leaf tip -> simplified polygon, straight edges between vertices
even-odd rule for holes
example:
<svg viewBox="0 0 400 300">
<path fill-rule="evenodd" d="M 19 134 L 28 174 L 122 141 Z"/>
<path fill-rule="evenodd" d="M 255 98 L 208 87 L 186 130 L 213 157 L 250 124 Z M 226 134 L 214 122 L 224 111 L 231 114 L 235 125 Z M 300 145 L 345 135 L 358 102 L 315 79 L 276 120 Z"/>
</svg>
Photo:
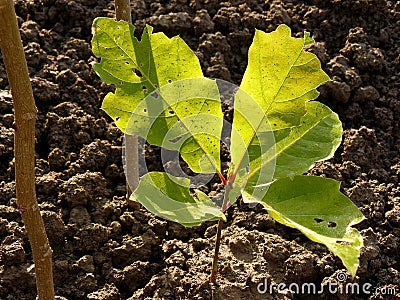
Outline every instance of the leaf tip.
<svg viewBox="0 0 400 300">
<path fill-rule="evenodd" d="M 145 37 L 147 35 L 151 35 L 153 32 L 153 27 L 147 24 L 146 25 L 143 31 L 142 38 L 142 40 L 144 36 Z"/>
<path fill-rule="evenodd" d="M 282 32 L 281 34 L 289 35 L 289 36 L 291 35 L 291 31 L 290 27 L 285 24 L 281 24 L 277 27 L 276 32 Z"/>
<path fill-rule="evenodd" d="M 315 41 L 311 36 L 310 32 L 306 31 L 304 33 L 304 46 L 306 46 L 314 43 Z"/>
</svg>

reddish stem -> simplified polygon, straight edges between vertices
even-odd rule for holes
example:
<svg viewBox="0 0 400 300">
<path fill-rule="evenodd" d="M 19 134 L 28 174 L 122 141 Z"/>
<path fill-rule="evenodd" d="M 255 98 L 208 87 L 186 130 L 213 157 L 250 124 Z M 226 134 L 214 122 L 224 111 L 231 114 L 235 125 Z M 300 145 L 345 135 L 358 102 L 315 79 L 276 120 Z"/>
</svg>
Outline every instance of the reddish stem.
<svg viewBox="0 0 400 300">
<path fill-rule="evenodd" d="M 222 184 L 225 186 L 226 186 L 228 182 L 226 178 L 221 174 L 223 173 L 218 172 L 218 175 L 221 180 Z"/>
</svg>

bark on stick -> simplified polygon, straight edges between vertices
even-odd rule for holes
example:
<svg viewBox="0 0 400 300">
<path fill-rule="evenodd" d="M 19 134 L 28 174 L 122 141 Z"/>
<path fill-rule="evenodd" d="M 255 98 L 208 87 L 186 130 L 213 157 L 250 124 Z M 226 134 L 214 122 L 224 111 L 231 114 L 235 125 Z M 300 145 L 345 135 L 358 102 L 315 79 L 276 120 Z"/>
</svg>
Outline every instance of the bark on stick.
<svg viewBox="0 0 400 300">
<path fill-rule="evenodd" d="M 49 244 L 42 217 L 41 217 L 36 197 L 35 186 L 35 125 L 37 113 L 29 77 L 28 70 L 17 22 L 13 1 L 11 0 L 0 0 L 0 46 L 6 68 L 14 105 L 14 127 L 15 131 L 14 142 L 15 172 L 15 179 L 17 202 L 31 246 L 34 262 L 38 295 L 40 300 L 54 300 L 54 292 L 52 266 L 52 251 Z"/>
</svg>

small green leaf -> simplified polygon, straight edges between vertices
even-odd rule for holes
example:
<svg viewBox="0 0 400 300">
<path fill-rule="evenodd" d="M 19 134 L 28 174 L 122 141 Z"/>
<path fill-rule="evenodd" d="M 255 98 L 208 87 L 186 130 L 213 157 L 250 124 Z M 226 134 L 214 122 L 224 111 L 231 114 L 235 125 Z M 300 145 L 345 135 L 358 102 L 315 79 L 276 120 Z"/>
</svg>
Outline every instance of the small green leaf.
<svg viewBox="0 0 400 300">
<path fill-rule="evenodd" d="M 276 163 L 274 179 L 289 177 L 303 173 L 307 171 L 312 167 L 314 162 L 330 159 L 340 144 L 342 139 L 342 125 L 337 114 L 331 111 L 328 107 L 321 103 L 314 101 L 306 103 L 307 114 L 301 118 L 300 125 L 291 128 L 287 130 L 283 130 L 275 133 L 276 148 L 275 149 Z M 264 156 L 263 161 L 269 159 L 268 155 Z"/>
<path fill-rule="evenodd" d="M 313 43 L 315 42 L 313 38 L 310 36 L 310 32 L 305 31 L 304 34 L 304 45 L 314 44 Z"/>
<path fill-rule="evenodd" d="M 362 237 L 358 231 L 350 226 L 360 223 L 364 218 L 358 208 L 344 195 L 339 190 L 340 185 L 337 181 L 321 177 L 307 176 L 295 176 L 292 178 L 282 178 L 272 183 L 265 195 L 262 199 L 254 197 L 254 194 L 243 193 L 244 201 L 249 202 L 261 203 L 267 209 L 269 214 L 278 222 L 290 227 L 296 228 L 312 240 L 326 245 L 332 252 L 340 258 L 350 274 L 354 277 L 359 265 L 360 250 L 363 245 Z M 266 187 L 259 187 L 255 189 L 262 189 Z"/>
<path fill-rule="evenodd" d="M 195 196 L 190 195 L 190 183 L 189 179 L 176 177 L 162 172 L 151 172 L 144 175 L 141 179 L 138 187 L 131 196 L 130 199 L 139 202 L 149 211 L 157 215 L 189 227 L 199 225 L 205 221 L 221 219 L 226 220 L 225 216 L 205 194 L 199 190 L 195 190 Z"/>
</svg>

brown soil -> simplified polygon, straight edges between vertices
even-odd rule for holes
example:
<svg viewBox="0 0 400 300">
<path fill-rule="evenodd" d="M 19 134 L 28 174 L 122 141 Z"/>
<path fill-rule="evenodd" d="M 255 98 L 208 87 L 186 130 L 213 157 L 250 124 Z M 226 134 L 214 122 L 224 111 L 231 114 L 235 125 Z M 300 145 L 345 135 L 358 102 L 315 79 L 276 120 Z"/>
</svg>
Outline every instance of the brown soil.
<svg viewBox="0 0 400 300">
<path fill-rule="evenodd" d="M 103 85 L 89 64 L 95 60 L 90 48 L 91 24 L 96 16 L 114 16 L 113 1 L 97 0 L 15 0 L 21 31 L 39 114 L 37 124 L 37 195 L 54 254 L 55 289 L 59 299 L 294 299 L 400 299 L 400 75 L 400 2 L 381 0 L 282 0 L 220 2 L 212 0 L 131 1 L 138 35 L 146 23 L 170 36 L 180 34 L 199 57 L 206 76 L 224 79 L 239 84 L 247 63 L 246 55 L 255 28 L 272 31 L 281 23 L 289 25 L 297 37 L 305 30 L 310 31 L 317 42 L 309 48 L 321 59 L 323 68 L 333 80 L 322 88 L 320 100 L 339 113 L 345 129 L 343 143 L 332 160 L 318 164 L 310 173 L 333 178 L 342 182 L 342 189 L 362 211 L 367 219 L 358 226 L 366 242 L 355 282 L 372 285 L 370 294 L 332 294 L 327 291 L 320 295 L 296 295 L 289 290 L 263 294 L 257 291 L 258 284 L 266 280 L 270 283 L 314 283 L 319 287 L 321 283 L 334 282 L 344 267 L 324 246 L 313 243 L 297 231 L 276 223 L 260 208 L 251 209 L 240 205 L 230 210 L 224 229 L 220 261 L 219 285 L 211 286 L 208 282 L 216 225 L 212 221 L 191 229 L 155 217 L 145 210 L 128 207 L 124 199 L 125 187 L 121 156 L 122 135 L 100 109 L 101 101 L 105 94 L 114 88 Z M 4 64 L 0 64 L 0 298 L 11 300 L 35 299 L 36 294 L 31 251 L 16 203 L 13 169 L 13 128 L 12 104 Z M 147 149 L 147 159 L 151 169 L 158 168 L 158 149 Z M 396 288 L 397 295 L 383 295 L 375 288 L 388 291 L 389 287 Z"/>
</svg>

